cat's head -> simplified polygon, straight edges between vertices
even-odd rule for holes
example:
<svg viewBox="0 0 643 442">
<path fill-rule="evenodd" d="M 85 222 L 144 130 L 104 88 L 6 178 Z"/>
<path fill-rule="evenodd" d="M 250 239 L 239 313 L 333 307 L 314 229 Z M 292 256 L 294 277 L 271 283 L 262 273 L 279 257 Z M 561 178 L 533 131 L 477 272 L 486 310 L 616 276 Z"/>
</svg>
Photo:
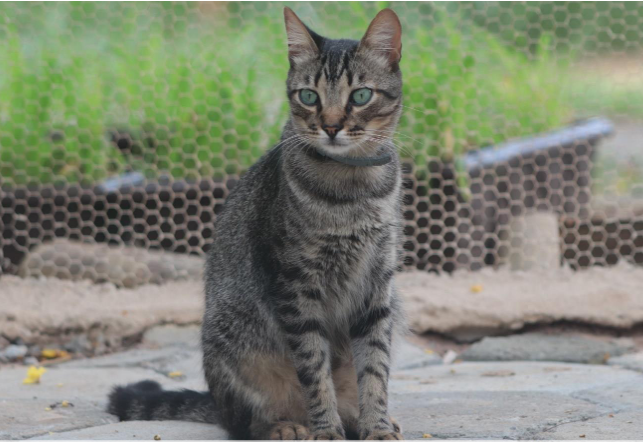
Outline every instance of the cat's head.
<svg viewBox="0 0 643 442">
<path fill-rule="evenodd" d="M 397 16 L 391 9 L 385 9 L 378 13 L 371 23 L 361 41 L 326 39 L 307 28 L 292 10 L 286 7 L 284 12 L 288 43 L 288 54 L 290 65 L 287 82 L 287 91 L 290 104 L 292 125 L 299 141 L 304 141 L 327 153 L 359 155 L 366 154 L 392 135 L 401 113 L 402 79 L 399 64 L 401 57 L 401 26 Z"/>
</svg>

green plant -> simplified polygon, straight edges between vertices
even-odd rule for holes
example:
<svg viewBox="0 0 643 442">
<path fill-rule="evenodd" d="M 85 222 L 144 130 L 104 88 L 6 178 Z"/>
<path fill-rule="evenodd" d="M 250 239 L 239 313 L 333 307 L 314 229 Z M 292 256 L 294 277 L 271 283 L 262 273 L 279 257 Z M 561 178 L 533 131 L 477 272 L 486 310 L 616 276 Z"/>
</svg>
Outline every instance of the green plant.
<svg viewBox="0 0 643 442">
<path fill-rule="evenodd" d="M 0 176 L 5 183 L 92 182 L 129 170 L 142 171 L 149 179 L 165 174 L 181 179 L 241 173 L 277 141 L 287 110 L 283 85 L 287 64 L 280 4 L 226 3 L 209 5 L 215 11 L 205 10 L 197 3 L 89 3 L 1 4 L 2 16 L 12 18 L 0 24 Z M 396 139 L 404 156 L 423 166 L 431 156 L 451 160 L 469 149 L 558 127 L 572 117 L 573 111 L 563 100 L 547 38 L 542 36 L 535 56 L 527 56 L 481 28 L 461 26 L 465 21 L 461 13 L 439 3 L 402 3 L 394 5 L 405 25 L 403 68 L 405 79 L 405 110 Z M 351 3 L 291 4 L 311 26 L 324 35 L 360 38 L 371 18 L 387 3 Z M 121 155 L 110 136 L 114 132 L 126 133 L 137 149 Z"/>
</svg>

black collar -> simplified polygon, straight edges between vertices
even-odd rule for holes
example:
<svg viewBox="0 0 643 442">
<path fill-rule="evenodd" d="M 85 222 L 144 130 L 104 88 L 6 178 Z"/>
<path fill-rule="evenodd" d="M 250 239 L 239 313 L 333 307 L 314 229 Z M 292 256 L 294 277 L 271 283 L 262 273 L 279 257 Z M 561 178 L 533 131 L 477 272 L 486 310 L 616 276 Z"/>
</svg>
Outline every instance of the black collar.
<svg viewBox="0 0 643 442">
<path fill-rule="evenodd" d="M 340 163 L 352 166 L 361 167 L 377 166 L 381 166 L 390 163 L 392 160 L 392 155 L 386 152 L 381 155 L 373 157 L 348 157 L 326 153 L 319 150 L 315 149 L 317 153 L 323 157 L 329 158 Z"/>
</svg>

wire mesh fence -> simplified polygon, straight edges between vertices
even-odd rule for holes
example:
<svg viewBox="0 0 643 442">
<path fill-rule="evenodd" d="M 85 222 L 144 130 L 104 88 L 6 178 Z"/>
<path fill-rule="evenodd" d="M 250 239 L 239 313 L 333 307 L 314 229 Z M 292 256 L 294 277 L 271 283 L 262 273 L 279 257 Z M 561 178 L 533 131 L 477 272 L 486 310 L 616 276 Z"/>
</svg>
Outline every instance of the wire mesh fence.
<svg viewBox="0 0 643 442">
<path fill-rule="evenodd" d="M 643 261 L 643 49 L 643 2 L 516 2 L 287 3 L 314 31 L 329 37 L 359 39 L 378 10 L 389 5 L 399 14 L 403 27 L 404 113 L 394 140 L 404 161 L 404 267 L 438 271 L 506 265 L 522 268 L 546 264 L 579 267 Z M 31 249 L 54 239 L 127 245 L 201 255 L 208 249 L 215 219 L 231 189 L 246 169 L 276 142 L 288 114 L 284 84 L 288 66 L 282 12 L 285 3 L 98 3 L 2 3 L 0 13 L 0 268 L 14 273 Z M 76 277 L 92 264 L 78 256 L 49 255 L 31 261 L 25 274 Z"/>
</svg>

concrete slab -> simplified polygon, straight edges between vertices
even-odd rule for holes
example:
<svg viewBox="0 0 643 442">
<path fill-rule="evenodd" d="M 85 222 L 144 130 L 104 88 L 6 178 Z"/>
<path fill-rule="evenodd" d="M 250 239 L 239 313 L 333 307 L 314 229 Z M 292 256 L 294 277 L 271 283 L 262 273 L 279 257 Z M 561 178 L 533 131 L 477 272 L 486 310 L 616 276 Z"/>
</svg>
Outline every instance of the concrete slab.
<svg viewBox="0 0 643 442">
<path fill-rule="evenodd" d="M 47 398 L 34 398 L 26 397 L 22 399 L 0 399 L 0 439 L 23 439 L 53 432 L 59 432 L 73 430 L 79 428 L 98 426 L 117 421 L 115 417 L 105 412 L 104 405 L 96 401 L 76 400 L 71 401 L 74 406 L 63 407 L 59 406 L 48 411 L 47 408 L 57 401 Z"/>
<path fill-rule="evenodd" d="M 606 408 L 580 400 L 570 398 L 560 394 L 542 392 L 496 391 L 464 391 L 458 392 L 420 393 L 410 394 L 394 394 L 391 399 L 392 406 L 391 413 L 402 425 L 405 438 L 412 439 L 420 439 L 426 432 L 435 438 L 480 439 L 511 439 L 528 438 L 532 434 L 566 422 L 594 418 L 608 411 Z"/>
<path fill-rule="evenodd" d="M 121 369 L 117 368 L 102 368 L 90 369 L 68 368 L 63 367 L 50 367 L 42 376 L 40 384 L 26 385 L 22 383 L 27 371 L 27 367 L 19 367 L 0 370 L 0 400 L 6 400 L 41 399 L 50 401 L 75 400 L 89 400 L 104 401 L 108 393 L 114 385 L 134 382 L 145 379 L 150 379 L 158 381 L 167 386 L 182 387 L 183 383 L 158 374 L 152 371 L 138 368 Z"/>
<path fill-rule="evenodd" d="M 609 421 L 600 437 L 622 436 L 627 439 L 639 429 L 637 419 L 626 420 L 628 413 L 643 413 L 643 373 L 614 366 L 542 362 L 465 362 L 448 365 L 428 365 L 412 368 L 435 360 L 420 347 L 402 344 L 399 348 L 404 364 L 391 375 L 391 413 L 401 424 L 407 439 L 420 439 L 427 433 L 437 438 L 497 439 L 570 438 L 579 430 L 591 440 L 590 430 L 601 427 L 601 419 L 613 414 L 624 418 Z M 116 423 L 115 418 L 105 412 L 107 394 L 114 385 L 154 378 L 168 389 L 190 388 L 203 389 L 205 385 L 200 370 L 200 351 L 169 344 L 161 349 L 142 349 L 91 359 L 76 361 L 49 368 L 39 385 L 21 385 L 27 368 L 19 367 L 0 370 L 0 438 L 93 439 L 151 440 L 157 434 L 163 439 L 220 439 L 228 437 L 219 426 L 174 421 Z M 64 400 L 74 403 L 73 407 L 58 406 L 46 409 Z M 183 376 L 171 378 L 166 375 L 169 370 L 183 372 Z M 584 420 L 593 424 L 584 428 Z"/>
<path fill-rule="evenodd" d="M 609 388 L 614 385 L 643 383 L 641 374 L 628 370 L 602 366 L 575 364 L 534 362 L 466 362 L 447 366 L 433 366 L 420 369 L 392 373 L 391 378 L 391 391 L 402 393 L 474 392 L 513 391 L 540 392 L 552 392 L 562 394 L 570 394 L 587 390 Z"/>
<path fill-rule="evenodd" d="M 227 439 L 228 435 L 223 429 L 217 426 L 199 423 L 191 423 L 176 421 L 157 421 L 151 422 L 131 421 L 111 424 L 78 430 L 44 435 L 35 439 L 44 440 L 142 440 L 152 441 L 157 434 L 161 440 L 212 440 Z"/>
<path fill-rule="evenodd" d="M 608 359 L 607 364 L 611 365 L 623 367 L 628 369 L 643 372 L 643 352 L 639 352 Z"/>
<path fill-rule="evenodd" d="M 604 341 L 581 336 L 565 335 L 560 336 L 535 333 L 529 333 L 504 337 L 486 337 L 474 344 L 460 355 L 463 360 L 474 361 L 548 361 L 601 364 L 606 362 L 613 356 L 621 356 L 634 348 L 633 343 L 626 343 L 622 341 Z"/>
<path fill-rule="evenodd" d="M 558 425 L 550 429 L 534 435 L 534 439 L 559 440 L 640 440 L 643 434 L 643 420 L 641 420 L 642 411 L 632 411 L 620 413 L 604 415 L 580 422 L 572 422 Z"/>
</svg>

